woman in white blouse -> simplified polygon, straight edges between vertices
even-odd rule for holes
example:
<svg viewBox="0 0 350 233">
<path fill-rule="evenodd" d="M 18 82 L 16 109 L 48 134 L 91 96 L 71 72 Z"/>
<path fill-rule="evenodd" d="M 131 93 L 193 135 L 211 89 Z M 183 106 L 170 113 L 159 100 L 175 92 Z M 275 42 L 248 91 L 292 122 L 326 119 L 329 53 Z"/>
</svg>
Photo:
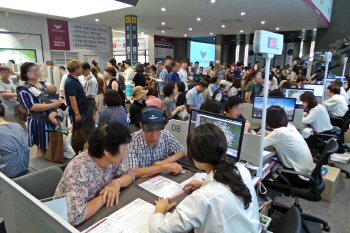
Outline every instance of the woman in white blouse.
<svg viewBox="0 0 350 233">
<path fill-rule="evenodd" d="M 348 106 L 346 100 L 344 96 L 340 95 L 340 88 L 337 84 L 332 84 L 327 87 L 326 94 L 330 99 L 325 100 L 323 104 L 326 108 L 329 113 L 330 117 L 343 117 L 346 113 L 348 110 Z"/>
<path fill-rule="evenodd" d="M 188 153 L 187 155 L 190 162 L 195 164 L 198 169 L 205 170 L 208 175 L 205 181 L 192 181 L 184 187 L 195 191 L 184 199 L 174 211 L 173 213 L 165 213 L 177 204 L 175 203 L 169 204 L 169 199 L 159 198 L 156 202 L 156 208 L 155 212 L 150 219 L 150 233 L 171 232 L 185 232 L 193 228 L 195 233 L 211 233 L 215 232 L 236 233 L 260 233 L 259 213 L 257 200 L 251 176 L 248 170 L 243 166 L 236 166 L 228 162 L 224 159 L 227 149 L 226 137 L 219 127 L 212 124 L 204 124 L 193 129 L 189 134 L 187 139 Z"/>
<path fill-rule="evenodd" d="M 288 123 L 287 115 L 282 107 L 278 106 L 272 106 L 267 109 L 266 122 L 267 127 L 272 128 L 274 131 L 265 131 L 265 141 L 264 143 L 265 147 L 271 146 L 275 147 L 279 158 L 283 166 L 286 168 L 295 170 L 296 172 L 300 172 L 309 175 L 313 172 L 314 166 L 312 156 L 308 146 L 304 139 L 297 129 L 292 125 Z M 309 187 L 309 179 L 305 177 L 287 173 L 282 173 L 290 182 L 293 187 Z M 285 183 L 281 178 L 279 181 Z"/>
</svg>

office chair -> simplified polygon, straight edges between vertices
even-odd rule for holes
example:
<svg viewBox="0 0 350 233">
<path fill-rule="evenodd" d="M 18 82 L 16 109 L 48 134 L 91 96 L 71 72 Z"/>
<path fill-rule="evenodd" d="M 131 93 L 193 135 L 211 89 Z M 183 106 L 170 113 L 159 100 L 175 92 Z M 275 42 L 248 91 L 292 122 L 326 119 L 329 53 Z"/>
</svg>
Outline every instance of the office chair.
<svg viewBox="0 0 350 233">
<path fill-rule="evenodd" d="M 296 206 L 301 213 L 301 219 L 313 222 L 323 224 L 323 231 L 330 232 L 330 227 L 326 221 L 316 217 L 303 213 L 302 214 L 302 209 L 299 204 L 299 198 L 307 200 L 316 202 L 321 201 L 321 193 L 325 190 L 325 185 L 321 173 L 321 169 L 328 159 L 330 155 L 338 150 L 338 144 L 335 139 L 330 139 L 326 147 L 321 154 L 320 158 L 317 163 L 316 166 L 311 175 L 294 171 L 293 170 L 283 169 L 278 168 L 274 171 L 279 177 L 285 181 L 285 183 L 281 183 L 277 181 L 266 180 L 265 185 L 266 187 L 279 192 L 283 193 L 287 196 L 292 196 L 295 200 L 294 206 Z M 306 188 L 298 188 L 292 187 L 289 181 L 284 177 L 282 173 L 294 174 L 304 176 L 310 180 L 310 187 Z M 286 207 L 273 204 L 271 209 L 283 213 L 285 213 L 290 209 Z M 303 228 L 307 233 L 311 233 L 303 221 L 302 222 Z M 273 223 L 270 227 L 274 227 Z"/>
<path fill-rule="evenodd" d="M 60 180 L 62 178 L 63 172 L 60 167 L 51 167 L 20 177 L 13 179 L 14 183 L 15 182 L 24 189 L 36 198 L 40 200 L 54 196 L 55 191 Z"/>
<path fill-rule="evenodd" d="M 297 207 L 293 206 L 292 206 L 285 215 L 281 219 L 276 227 L 273 232 L 276 233 L 302 233 L 302 223 L 303 221 L 299 211 Z"/>
</svg>

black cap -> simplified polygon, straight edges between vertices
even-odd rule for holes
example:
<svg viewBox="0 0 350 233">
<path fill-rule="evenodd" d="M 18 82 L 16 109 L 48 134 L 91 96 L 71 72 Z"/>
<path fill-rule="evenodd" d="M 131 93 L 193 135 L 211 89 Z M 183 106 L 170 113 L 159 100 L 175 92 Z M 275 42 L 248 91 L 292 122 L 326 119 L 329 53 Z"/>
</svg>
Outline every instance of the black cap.
<svg viewBox="0 0 350 233">
<path fill-rule="evenodd" d="M 141 120 L 142 126 L 144 131 L 149 132 L 147 131 L 158 130 L 163 130 L 165 126 L 165 122 L 164 122 L 162 110 L 155 106 L 150 106 L 145 108 L 141 111 Z"/>
</svg>

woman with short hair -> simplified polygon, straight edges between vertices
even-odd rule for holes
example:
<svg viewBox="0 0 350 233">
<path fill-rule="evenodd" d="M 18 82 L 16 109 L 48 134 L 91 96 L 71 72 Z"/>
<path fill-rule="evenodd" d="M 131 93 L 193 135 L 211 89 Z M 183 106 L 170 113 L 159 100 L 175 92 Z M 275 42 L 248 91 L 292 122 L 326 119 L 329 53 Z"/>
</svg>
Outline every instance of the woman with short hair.
<svg viewBox="0 0 350 233">
<path fill-rule="evenodd" d="M 127 120 L 127 116 L 125 108 L 122 106 L 121 99 L 120 95 L 114 90 L 107 90 L 104 94 L 104 103 L 106 107 L 104 110 L 102 110 L 99 116 L 99 120 L 98 125 L 101 125 L 108 121 L 113 122 L 119 122 L 124 125 L 128 126 Z"/>
</svg>

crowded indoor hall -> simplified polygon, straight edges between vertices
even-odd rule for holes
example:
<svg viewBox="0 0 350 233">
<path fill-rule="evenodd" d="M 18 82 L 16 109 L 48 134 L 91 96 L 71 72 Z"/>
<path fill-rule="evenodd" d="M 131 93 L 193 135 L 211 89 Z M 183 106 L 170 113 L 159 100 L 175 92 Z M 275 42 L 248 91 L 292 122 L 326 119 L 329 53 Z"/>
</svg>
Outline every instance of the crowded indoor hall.
<svg viewBox="0 0 350 233">
<path fill-rule="evenodd" d="M 95 2 L 61 0 L 58 4 L 42 0 L 0 1 L 0 233 L 79 233 L 182 233 L 319 233 L 326 232 L 345 233 L 350 231 L 350 87 L 350 1 L 332 0 L 161 0 L 106 0 Z"/>
</svg>

